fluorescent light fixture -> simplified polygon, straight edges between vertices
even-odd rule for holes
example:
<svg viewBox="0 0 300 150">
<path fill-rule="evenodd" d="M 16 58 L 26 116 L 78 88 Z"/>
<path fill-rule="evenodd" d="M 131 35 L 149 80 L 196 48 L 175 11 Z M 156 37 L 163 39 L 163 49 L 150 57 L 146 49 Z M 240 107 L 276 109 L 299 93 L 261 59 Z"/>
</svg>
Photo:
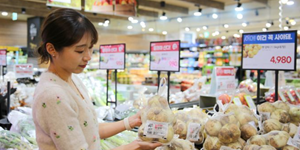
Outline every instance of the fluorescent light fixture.
<svg viewBox="0 0 300 150">
<path fill-rule="evenodd" d="M 151 32 L 153 32 L 155 30 L 152 28 L 147 29 Z"/>
<path fill-rule="evenodd" d="M 162 33 L 163 35 L 167 35 L 167 31 L 163 31 Z"/>
<path fill-rule="evenodd" d="M 8 16 L 8 12 L 2 12 L 2 16 Z"/>
<path fill-rule="evenodd" d="M 217 19 L 218 17 L 218 15 L 214 13 L 212 16 L 213 19 Z"/>
<path fill-rule="evenodd" d="M 177 18 L 178 23 L 179 22 L 182 22 L 182 18 L 178 17 L 180 18 Z"/>
<path fill-rule="evenodd" d="M 129 26 L 131 25 L 127 26 L 127 29 L 133 29 L 133 26 Z"/>
<path fill-rule="evenodd" d="M 280 2 L 283 4 L 287 4 L 289 0 L 281 0 Z"/>
<path fill-rule="evenodd" d="M 229 25 L 228 24 L 224 24 L 223 27 L 225 28 L 229 28 Z"/>
<path fill-rule="evenodd" d="M 243 17 L 243 15 L 241 14 L 237 14 L 237 18 L 240 19 L 244 18 Z"/>
</svg>

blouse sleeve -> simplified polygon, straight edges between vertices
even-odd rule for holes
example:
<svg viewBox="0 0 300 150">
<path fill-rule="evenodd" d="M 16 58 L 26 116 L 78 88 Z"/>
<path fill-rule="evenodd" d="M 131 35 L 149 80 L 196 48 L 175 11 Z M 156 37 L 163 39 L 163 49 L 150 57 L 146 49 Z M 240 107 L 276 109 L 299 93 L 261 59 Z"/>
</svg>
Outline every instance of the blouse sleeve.
<svg viewBox="0 0 300 150">
<path fill-rule="evenodd" d="M 49 90 L 45 91 L 42 95 L 37 96 L 36 101 L 38 101 L 35 106 L 36 114 L 36 121 L 43 131 L 48 135 L 49 135 L 56 146 L 57 149 L 62 150 L 70 149 L 75 150 L 83 150 L 88 149 L 88 145 L 86 141 L 78 119 L 76 110 L 78 109 L 76 104 L 69 100 L 65 94 L 62 89 L 57 88 L 53 90 Z"/>
</svg>

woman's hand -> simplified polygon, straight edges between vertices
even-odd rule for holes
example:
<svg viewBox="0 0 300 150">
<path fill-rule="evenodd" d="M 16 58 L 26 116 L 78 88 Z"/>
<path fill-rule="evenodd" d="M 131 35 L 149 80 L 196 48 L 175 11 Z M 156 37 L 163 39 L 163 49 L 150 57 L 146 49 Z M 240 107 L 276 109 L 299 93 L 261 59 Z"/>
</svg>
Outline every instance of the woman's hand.
<svg viewBox="0 0 300 150">
<path fill-rule="evenodd" d="M 130 150 L 153 150 L 158 147 L 162 145 L 161 143 L 155 143 L 145 142 L 138 140 L 136 140 L 131 143 L 127 145 Z"/>
<path fill-rule="evenodd" d="M 130 127 L 133 128 L 136 126 L 140 126 L 142 124 L 141 117 L 141 113 L 139 110 L 139 112 L 132 116 L 128 118 Z"/>
</svg>

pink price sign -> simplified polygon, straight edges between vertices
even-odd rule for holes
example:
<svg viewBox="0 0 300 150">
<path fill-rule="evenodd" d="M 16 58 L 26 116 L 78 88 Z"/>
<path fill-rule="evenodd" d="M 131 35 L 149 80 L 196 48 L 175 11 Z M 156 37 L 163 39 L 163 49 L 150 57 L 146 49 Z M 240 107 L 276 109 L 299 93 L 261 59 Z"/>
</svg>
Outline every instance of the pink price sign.
<svg viewBox="0 0 300 150">
<path fill-rule="evenodd" d="M 216 68 L 216 76 L 234 76 L 235 74 L 235 69 L 233 68 Z"/>
<path fill-rule="evenodd" d="M 178 72 L 180 69 L 180 41 L 178 40 L 176 41 L 169 41 L 151 42 L 150 45 L 150 70 L 153 71 L 169 71 Z"/>
<path fill-rule="evenodd" d="M 126 45 L 124 44 L 111 44 L 109 45 L 100 45 L 100 69 L 125 69 L 125 57 Z"/>
<path fill-rule="evenodd" d="M 7 53 L 6 49 L 0 49 L 0 66 L 6 66 L 7 64 Z"/>
</svg>

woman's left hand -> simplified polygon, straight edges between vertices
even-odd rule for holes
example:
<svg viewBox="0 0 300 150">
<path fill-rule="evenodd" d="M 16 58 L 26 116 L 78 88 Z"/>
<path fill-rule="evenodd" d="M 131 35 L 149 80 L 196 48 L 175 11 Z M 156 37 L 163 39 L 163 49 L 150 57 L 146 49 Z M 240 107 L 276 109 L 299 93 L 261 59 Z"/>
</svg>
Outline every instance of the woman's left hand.
<svg viewBox="0 0 300 150">
<path fill-rule="evenodd" d="M 129 122 L 131 128 L 134 128 L 136 126 L 140 126 L 142 124 L 141 117 L 141 111 L 139 111 L 139 112 L 132 116 L 128 118 Z"/>
</svg>

